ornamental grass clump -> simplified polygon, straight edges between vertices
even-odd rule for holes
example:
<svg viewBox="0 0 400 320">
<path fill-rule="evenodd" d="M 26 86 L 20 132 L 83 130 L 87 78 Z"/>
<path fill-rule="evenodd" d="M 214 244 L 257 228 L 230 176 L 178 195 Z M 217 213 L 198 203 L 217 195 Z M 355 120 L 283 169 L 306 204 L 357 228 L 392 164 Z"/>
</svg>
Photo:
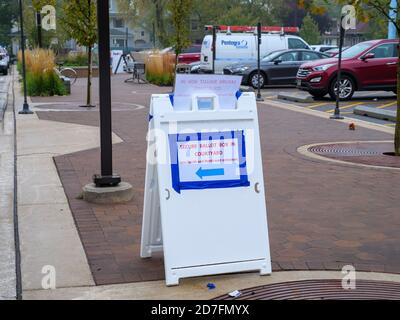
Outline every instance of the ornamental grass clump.
<svg viewBox="0 0 400 320">
<path fill-rule="evenodd" d="M 38 49 L 34 49 L 25 51 L 26 70 L 27 92 L 29 96 L 44 96 L 65 95 L 66 91 L 63 83 L 55 71 L 55 57 L 52 50 Z M 19 65 L 18 69 L 21 70 L 22 55 L 20 51 L 18 55 Z"/>
<path fill-rule="evenodd" d="M 164 53 L 164 54 L 157 52 L 153 52 L 147 56 L 146 61 L 146 79 L 151 83 L 156 85 L 165 86 L 170 86 L 174 83 L 175 63 L 175 55 L 170 53 Z"/>
</svg>

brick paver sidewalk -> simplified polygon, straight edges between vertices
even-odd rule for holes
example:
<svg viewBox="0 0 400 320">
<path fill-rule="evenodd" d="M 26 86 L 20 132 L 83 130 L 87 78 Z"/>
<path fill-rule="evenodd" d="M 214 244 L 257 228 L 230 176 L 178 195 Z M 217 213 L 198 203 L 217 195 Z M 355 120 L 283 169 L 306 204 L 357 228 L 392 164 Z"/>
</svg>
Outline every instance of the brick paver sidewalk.
<svg viewBox="0 0 400 320">
<path fill-rule="evenodd" d="M 400 189 L 398 184 L 400 172 L 352 167 L 313 160 L 299 154 L 296 149 L 303 145 L 328 142 L 344 141 L 391 140 L 391 135 L 363 128 L 350 132 L 345 124 L 265 105 L 259 105 L 259 112 L 269 220 L 271 249 L 274 270 L 337 270 L 348 264 L 353 264 L 360 271 L 371 271 L 400 273 L 400 218 L 398 209 Z M 92 205 L 78 199 L 82 186 L 91 181 L 91 176 L 99 171 L 99 150 L 90 150 L 54 158 L 69 201 L 89 262 L 96 284 L 109 284 L 164 279 L 162 255 L 148 260 L 142 260 L 139 255 L 145 171 L 146 137 L 148 122 L 148 108 L 139 110 L 113 112 L 114 131 L 125 141 L 114 147 L 115 171 L 134 186 L 135 192 L 134 200 L 125 205 L 108 206 Z M 113 101 L 139 104 L 148 106 L 151 92 L 168 92 L 168 88 L 156 88 L 152 86 L 140 86 L 123 83 L 120 75 L 113 80 Z M 41 119 L 97 126 L 99 121 L 97 111 L 76 112 L 37 112 Z M 35 101 L 47 102 L 57 100 L 40 98 Z M 80 97 L 74 96 L 70 100 L 79 102 Z M 67 97 L 60 100 L 68 101 Z"/>
</svg>

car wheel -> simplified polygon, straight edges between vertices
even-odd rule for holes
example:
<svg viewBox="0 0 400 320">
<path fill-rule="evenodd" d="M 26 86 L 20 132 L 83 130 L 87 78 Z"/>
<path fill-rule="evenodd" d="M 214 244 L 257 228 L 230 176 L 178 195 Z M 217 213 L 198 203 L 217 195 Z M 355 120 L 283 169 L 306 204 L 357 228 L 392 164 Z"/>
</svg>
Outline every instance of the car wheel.
<svg viewBox="0 0 400 320">
<path fill-rule="evenodd" d="M 8 75 L 8 70 L 6 68 L 3 73 L 4 75 Z"/>
<path fill-rule="evenodd" d="M 265 86 L 266 82 L 266 78 L 264 74 L 262 73 L 260 73 L 260 79 L 258 76 L 258 72 L 253 72 L 250 76 L 250 84 L 254 89 L 258 89 L 258 81 L 260 81 L 260 88 L 262 88 Z"/>
<path fill-rule="evenodd" d="M 352 97 L 355 91 L 355 86 L 354 82 L 350 77 L 346 76 L 342 76 L 340 83 L 340 90 L 339 94 L 340 100 L 350 100 Z M 337 79 L 335 78 L 331 83 L 330 87 L 329 94 L 332 99 L 336 100 L 337 86 Z"/>
</svg>

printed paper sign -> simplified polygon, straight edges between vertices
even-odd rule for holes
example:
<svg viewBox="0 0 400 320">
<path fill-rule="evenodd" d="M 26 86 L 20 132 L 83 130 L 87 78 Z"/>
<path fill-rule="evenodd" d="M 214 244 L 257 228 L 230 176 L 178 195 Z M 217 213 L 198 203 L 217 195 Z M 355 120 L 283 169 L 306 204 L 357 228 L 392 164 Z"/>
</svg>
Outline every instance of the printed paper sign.
<svg viewBox="0 0 400 320">
<path fill-rule="evenodd" d="M 230 188 L 248 186 L 244 135 L 242 131 L 236 132 L 206 133 L 191 135 L 170 135 L 170 141 L 172 168 L 172 177 L 174 188 L 177 192 L 184 189 Z"/>
<path fill-rule="evenodd" d="M 177 74 L 176 79 L 174 97 L 174 110 L 191 110 L 192 96 L 196 94 L 210 94 L 217 95 L 219 99 L 219 104 L 221 109 L 236 109 L 237 98 L 236 95 L 240 88 L 242 78 L 241 76 L 219 75 L 193 75 Z"/>
</svg>

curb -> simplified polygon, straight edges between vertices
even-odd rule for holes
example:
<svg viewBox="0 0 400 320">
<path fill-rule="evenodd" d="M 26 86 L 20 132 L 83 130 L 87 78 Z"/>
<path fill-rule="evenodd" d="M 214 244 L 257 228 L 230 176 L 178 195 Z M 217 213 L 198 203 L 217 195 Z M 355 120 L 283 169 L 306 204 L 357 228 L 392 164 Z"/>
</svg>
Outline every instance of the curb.
<svg viewBox="0 0 400 320">
<path fill-rule="evenodd" d="M 354 114 L 363 116 L 367 116 L 369 117 L 378 119 L 383 120 L 396 122 L 397 114 L 397 112 L 395 111 L 379 109 L 371 107 L 363 106 L 359 106 L 354 109 Z"/>
<path fill-rule="evenodd" d="M 302 93 L 290 93 L 282 92 L 278 94 L 278 99 L 283 100 L 301 103 L 312 103 L 314 102 L 314 98 L 310 95 Z"/>
</svg>

